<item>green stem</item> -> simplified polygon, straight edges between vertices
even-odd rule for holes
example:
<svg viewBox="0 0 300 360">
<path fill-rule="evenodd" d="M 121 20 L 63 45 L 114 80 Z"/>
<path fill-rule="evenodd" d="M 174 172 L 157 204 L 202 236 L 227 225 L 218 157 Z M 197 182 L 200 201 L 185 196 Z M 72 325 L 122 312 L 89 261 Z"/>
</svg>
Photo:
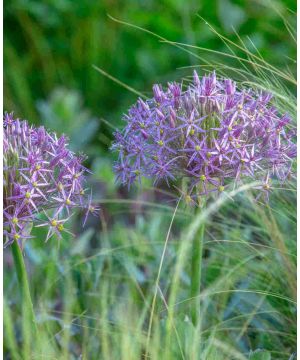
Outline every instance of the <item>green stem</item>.
<svg viewBox="0 0 300 360">
<path fill-rule="evenodd" d="M 21 297 L 22 305 L 24 305 L 23 310 L 24 308 L 26 312 L 26 316 L 32 325 L 36 328 L 36 324 L 33 306 L 31 298 L 29 285 L 27 275 L 27 273 L 22 253 L 17 241 L 14 241 L 11 247 L 17 276 L 20 288 Z"/>
<path fill-rule="evenodd" d="M 202 264 L 203 246 L 205 226 L 204 221 L 200 226 L 193 240 L 192 247 L 191 270 L 191 290 L 190 294 L 192 299 L 191 304 L 191 318 L 194 325 L 197 326 L 200 320 L 200 298 L 199 298 L 201 287 L 201 276 Z"/>
</svg>

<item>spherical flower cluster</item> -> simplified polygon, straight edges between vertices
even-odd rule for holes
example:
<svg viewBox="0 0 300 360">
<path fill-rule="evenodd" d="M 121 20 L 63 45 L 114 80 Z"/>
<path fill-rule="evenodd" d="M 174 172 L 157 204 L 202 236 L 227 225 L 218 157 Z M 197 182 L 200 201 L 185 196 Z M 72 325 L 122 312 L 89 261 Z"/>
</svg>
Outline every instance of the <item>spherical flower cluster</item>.
<svg viewBox="0 0 300 360">
<path fill-rule="evenodd" d="M 251 178 L 262 182 L 260 187 L 268 196 L 271 176 L 284 181 L 290 172 L 292 160 L 296 155 L 296 147 L 294 143 L 294 131 L 288 128 L 289 118 L 288 114 L 281 114 L 271 102 L 272 94 L 255 91 L 251 89 L 238 89 L 232 79 L 217 79 L 215 73 L 199 78 L 195 71 L 192 81 L 184 91 L 179 83 L 169 83 L 165 91 L 161 85 L 153 85 L 154 98 L 144 101 L 140 98 L 124 117 L 127 124 L 123 132 L 116 132 L 112 149 L 119 151 L 119 158 L 115 166 L 118 181 L 130 185 L 143 176 L 154 179 L 154 184 L 161 180 L 174 182 L 186 178 L 189 185 L 188 199 L 214 193 L 220 193 L 229 185 L 235 186 L 240 181 Z"/>
<path fill-rule="evenodd" d="M 26 120 L 13 119 L 13 114 L 5 113 L 3 127 L 3 153 L 4 157 L 3 172 L 4 186 L 3 190 L 4 214 L 4 231 L 6 238 L 6 246 L 14 242 L 33 237 L 30 235 L 32 226 L 48 226 L 47 240 L 55 234 L 60 238 L 62 232 L 66 231 L 65 224 L 71 216 L 75 208 L 84 208 L 86 212 L 84 222 L 85 223 L 89 213 L 96 214 L 98 210 L 91 202 L 91 196 L 86 200 L 86 190 L 84 186 L 87 170 L 82 164 L 84 156 L 76 156 L 68 149 L 66 136 L 57 138 L 56 134 L 47 132 L 44 127 L 37 127 L 29 126 Z"/>
</svg>

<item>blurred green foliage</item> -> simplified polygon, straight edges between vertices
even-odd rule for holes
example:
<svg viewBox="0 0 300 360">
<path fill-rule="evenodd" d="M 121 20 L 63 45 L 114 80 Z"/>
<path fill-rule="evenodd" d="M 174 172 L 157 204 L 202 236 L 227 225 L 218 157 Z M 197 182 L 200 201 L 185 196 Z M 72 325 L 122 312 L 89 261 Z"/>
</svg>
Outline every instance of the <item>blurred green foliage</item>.
<svg viewBox="0 0 300 360">
<path fill-rule="evenodd" d="M 78 225 L 75 239 L 67 236 L 60 242 L 53 240 L 44 245 L 42 228 L 36 228 L 36 238 L 27 242 L 24 254 L 30 273 L 30 283 L 39 329 L 39 337 L 34 337 L 31 324 L 24 322 L 21 316 L 21 300 L 9 250 L 6 254 L 4 281 L 6 304 L 4 349 L 8 359 L 29 359 L 34 358 L 69 359 L 140 360 L 145 351 L 150 310 L 158 270 L 169 225 L 174 209 L 164 201 L 164 206 L 154 201 L 153 193 L 149 191 L 133 201 L 102 202 L 101 232 L 93 218 L 94 228 L 90 227 L 80 234 Z M 216 360 L 292 360 L 296 344 L 295 292 L 296 286 L 296 221 L 292 191 L 278 192 L 273 193 L 270 209 L 252 202 L 251 197 L 246 194 L 236 197 L 234 202 L 229 200 L 207 220 L 204 249 L 201 303 L 201 333 L 198 327 L 194 327 L 189 317 L 190 295 L 189 256 L 183 257 L 184 248 L 188 244 L 185 237 L 194 219 L 192 209 L 179 208 L 172 228 L 161 275 L 159 279 L 159 291 L 156 303 L 149 358 L 159 360 L 189 359 Z M 33 339 L 27 351 L 21 346 L 24 327 Z M 175 276 L 177 265 L 182 261 L 179 279 Z M 175 290 L 175 307 L 170 298 Z"/>
<path fill-rule="evenodd" d="M 68 90 L 61 88 L 57 88 L 52 92 L 47 100 L 41 100 L 37 102 L 37 107 L 41 122 L 48 128 L 60 134 L 62 131 L 62 123 L 64 128 L 66 128 L 69 135 L 72 140 L 69 146 L 75 151 L 82 151 L 82 149 L 87 149 L 87 145 L 97 130 L 99 125 L 96 119 L 91 117 L 90 112 L 83 108 L 82 99 L 79 93 L 75 91 Z"/>
<path fill-rule="evenodd" d="M 225 45 L 196 14 L 201 16 L 223 35 L 234 41 L 238 41 L 234 30 L 238 33 L 245 46 L 256 48 L 265 60 L 280 68 L 289 65 L 293 70 L 296 52 L 293 42 L 284 22 L 294 23 L 295 0 L 201 0 L 161 0 L 94 1 L 88 0 L 6 0 L 4 6 L 4 24 L 5 28 L 4 45 L 4 101 L 5 109 L 9 111 L 14 110 L 18 116 L 28 118 L 36 123 L 40 121 L 37 105 L 38 101 L 48 99 L 54 89 L 58 87 L 79 91 L 84 101 L 84 106 L 90 109 L 92 116 L 103 117 L 115 125 L 119 125 L 121 115 L 136 97 L 98 73 L 91 65 L 95 64 L 125 83 L 143 92 L 149 92 L 153 83 L 157 81 L 165 82 L 182 77 L 183 71 L 176 71 L 178 67 L 199 64 L 193 57 L 170 45 L 161 43 L 157 38 L 138 30 L 121 25 L 112 20 L 108 15 L 152 31 L 169 40 L 195 45 L 215 50 L 229 52 Z M 216 59 L 216 54 L 210 55 L 202 52 L 199 54 L 207 59 Z M 68 125 L 61 121 L 61 130 L 68 132 Z M 223 62 L 231 63 L 227 58 L 221 58 Z"/>
</svg>

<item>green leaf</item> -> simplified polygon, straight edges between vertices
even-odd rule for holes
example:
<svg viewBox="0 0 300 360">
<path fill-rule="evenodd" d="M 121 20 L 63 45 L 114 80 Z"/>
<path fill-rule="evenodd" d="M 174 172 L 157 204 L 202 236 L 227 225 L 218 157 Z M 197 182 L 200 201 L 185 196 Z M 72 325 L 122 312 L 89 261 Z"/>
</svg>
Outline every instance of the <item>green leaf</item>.
<svg viewBox="0 0 300 360">
<path fill-rule="evenodd" d="M 78 151 L 85 147 L 95 134 L 99 126 L 99 123 L 97 119 L 92 117 L 89 111 L 83 107 L 83 100 L 80 92 L 63 88 L 56 88 L 50 95 L 47 100 L 41 100 L 37 102 L 37 107 L 43 124 L 48 128 L 55 131 L 60 134 L 64 133 L 68 135 L 71 140 L 70 146 L 74 151 Z"/>
<path fill-rule="evenodd" d="M 90 228 L 89 229 L 82 233 L 80 237 L 78 237 L 70 253 L 72 255 L 84 254 L 88 247 L 90 241 L 94 233 L 94 230 Z"/>
<path fill-rule="evenodd" d="M 255 351 L 249 355 L 249 360 L 271 360 L 271 356 L 270 352 L 269 352 L 265 350 L 257 350 Z"/>
</svg>

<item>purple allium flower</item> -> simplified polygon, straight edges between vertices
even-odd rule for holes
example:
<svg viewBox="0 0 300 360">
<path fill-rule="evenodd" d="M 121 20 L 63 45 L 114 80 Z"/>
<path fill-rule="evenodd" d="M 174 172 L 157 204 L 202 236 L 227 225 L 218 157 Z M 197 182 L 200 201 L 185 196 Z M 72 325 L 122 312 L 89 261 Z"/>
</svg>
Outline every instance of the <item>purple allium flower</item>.
<svg viewBox="0 0 300 360">
<path fill-rule="evenodd" d="M 5 247 L 15 240 L 19 241 L 29 238 L 32 226 L 49 226 L 47 240 L 54 234 L 61 238 L 61 232 L 68 232 L 64 226 L 77 207 L 87 209 L 88 213 L 97 213 L 98 208 L 91 204 L 91 198 L 86 199 L 84 186 L 87 170 L 82 164 L 84 157 L 75 156 L 68 148 L 66 136 L 57 137 L 55 133 L 49 133 L 42 127 L 29 126 L 26 120 L 14 119 L 13 114 L 4 113 L 4 138 L 3 142 L 4 150 L 4 164 L 3 168 L 4 176 L 4 231 L 6 238 Z M 46 223 L 41 219 L 46 218 Z"/>
<path fill-rule="evenodd" d="M 217 79 L 215 73 L 200 78 L 195 70 L 193 82 L 183 91 L 181 84 L 169 83 L 165 91 L 161 85 L 153 85 L 154 98 L 144 101 L 140 99 L 132 106 L 124 117 L 126 124 L 124 131 L 116 133 L 112 149 L 119 152 L 119 160 L 115 165 L 116 179 L 129 186 L 143 176 L 154 179 L 154 183 L 164 180 L 168 183 L 187 178 L 190 196 L 198 197 L 212 193 L 220 193 L 231 184 L 234 186 L 243 180 L 250 179 L 261 182 L 261 188 L 268 196 L 270 177 L 274 177 L 283 183 L 291 171 L 292 160 L 296 155 L 296 146 L 294 142 L 294 131 L 288 127 L 291 118 L 286 114 L 282 114 L 271 102 L 271 94 L 243 88 L 239 89 L 231 79 Z"/>
</svg>

